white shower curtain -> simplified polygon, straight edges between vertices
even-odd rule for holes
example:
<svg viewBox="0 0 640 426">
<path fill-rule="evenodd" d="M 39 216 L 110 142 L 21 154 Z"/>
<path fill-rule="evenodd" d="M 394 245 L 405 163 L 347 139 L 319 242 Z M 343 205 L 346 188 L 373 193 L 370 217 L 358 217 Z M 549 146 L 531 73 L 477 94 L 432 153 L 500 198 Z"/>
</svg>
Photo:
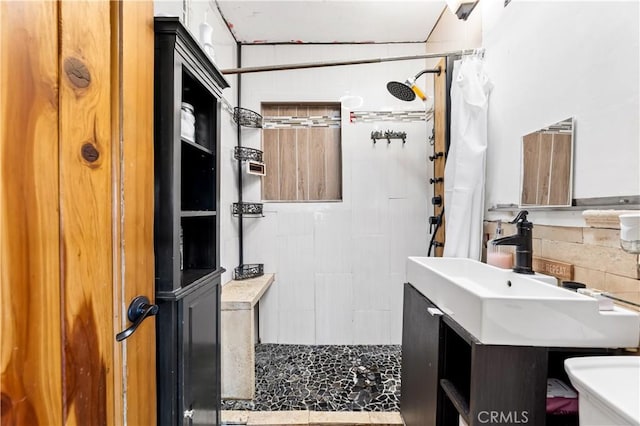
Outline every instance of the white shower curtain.
<svg viewBox="0 0 640 426">
<path fill-rule="evenodd" d="M 443 257 L 461 257 L 480 260 L 481 256 L 483 211 L 484 209 L 485 159 L 487 143 L 487 121 L 488 99 L 492 85 L 484 70 L 483 60 L 476 55 L 454 62 L 453 81 L 451 91 L 451 114 L 450 147 L 444 173 L 445 201 L 445 244 Z"/>
</svg>

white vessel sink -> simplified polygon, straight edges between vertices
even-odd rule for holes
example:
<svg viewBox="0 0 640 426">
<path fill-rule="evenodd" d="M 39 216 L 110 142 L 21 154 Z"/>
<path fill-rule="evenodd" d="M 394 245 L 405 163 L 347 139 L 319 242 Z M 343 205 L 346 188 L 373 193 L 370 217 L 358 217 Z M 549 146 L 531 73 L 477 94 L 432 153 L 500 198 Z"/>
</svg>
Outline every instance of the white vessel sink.
<svg viewBox="0 0 640 426">
<path fill-rule="evenodd" d="M 617 426 L 630 425 L 640 426 L 640 356 L 612 356 L 610 357 L 594 357 L 572 358 L 565 360 L 565 368 L 573 385 L 579 391 L 579 417 L 581 426 L 592 426 L 613 425 Z"/>
<path fill-rule="evenodd" d="M 407 280 L 419 291 L 481 342 L 485 344 L 558 347 L 638 347 L 640 335 L 640 316 L 635 312 L 617 307 L 612 311 L 599 311 L 597 300 L 556 286 L 546 285 L 526 275 L 488 265 L 474 260 L 454 258 L 409 257 L 407 263 Z"/>
</svg>

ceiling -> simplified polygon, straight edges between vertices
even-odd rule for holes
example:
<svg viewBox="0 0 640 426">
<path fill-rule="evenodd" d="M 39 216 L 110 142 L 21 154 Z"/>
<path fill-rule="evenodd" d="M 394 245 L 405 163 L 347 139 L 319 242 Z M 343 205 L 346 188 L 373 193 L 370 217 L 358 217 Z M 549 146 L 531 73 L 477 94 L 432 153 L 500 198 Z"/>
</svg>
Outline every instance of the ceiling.
<svg viewBox="0 0 640 426">
<path fill-rule="evenodd" d="M 424 42 L 446 6 L 445 0 L 215 0 L 220 11 L 238 42 L 245 44 L 278 43 L 378 43 L 401 42 Z"/>
</svg>

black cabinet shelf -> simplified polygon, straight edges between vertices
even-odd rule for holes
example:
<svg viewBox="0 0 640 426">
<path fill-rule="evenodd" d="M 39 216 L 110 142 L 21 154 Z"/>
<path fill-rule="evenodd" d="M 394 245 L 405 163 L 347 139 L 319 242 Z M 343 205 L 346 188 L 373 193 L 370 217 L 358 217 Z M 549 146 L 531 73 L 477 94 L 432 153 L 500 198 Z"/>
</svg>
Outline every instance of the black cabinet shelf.
<svg viewBox="0 0 640 426">
<path fill-rule="evenodd" d="M 190 140 L 183 137 L 181 137 L 181 141 L 187 145 L 200 151 L 203 153 L 210 155 L 213 155 L 213 151 L 195 142 Z"/>
<path fill-rule="evenodd" d="M 462 417 L 464 421 L 468 424 L 470 423 L 469 418 L 469 405 L 468 401 L 458 390 L 452 382 L 446 379 L 441 379 L 440 384 L 444 392 L 449 399 L 453 404 L 458 412 Z"/>
<path fill-rule="evenodd" d="M 183 285 L 181 286 L 185 287 L 207 277 L 208 275 L 212 275 L 217 269 L 187 269 L 181 271 L 181 276 L 180 280 Z"/>
<path fill-rule="evenodd" d="M 216 216 L 218 212 L 214 211 L 202 210 L 199 210 L 195 211 L 181 211 L 181 217 L 185 218 L 186 217 L 207 217 Z"/>
<path fill-rule="evenodd" d="M 221 275 L 224 270 L 220 265 L 220 220 L 217 212 L 220 196 L 219 158 L 220 154 L 221 94 L 228 83 L 177 18 L 161 17 L 155 19 L 155 115 L 154 119 L 155 161 L 155 205 L 154 240 L 156 259 L 156 302 L 159 307 L 156 325 L 156 341 L 158 409 L 158 426 L 187 425 L 189 412 L 196 418 L 208 417 L 214 425 L 220 423 L 220 299 Z M 190 129 L 182 128 L 182 106 L 189 103 L 189 117 L 185 117 L 185 125 Z M 183 135 L 193 135 L 193 141 Z"/>
</svg>

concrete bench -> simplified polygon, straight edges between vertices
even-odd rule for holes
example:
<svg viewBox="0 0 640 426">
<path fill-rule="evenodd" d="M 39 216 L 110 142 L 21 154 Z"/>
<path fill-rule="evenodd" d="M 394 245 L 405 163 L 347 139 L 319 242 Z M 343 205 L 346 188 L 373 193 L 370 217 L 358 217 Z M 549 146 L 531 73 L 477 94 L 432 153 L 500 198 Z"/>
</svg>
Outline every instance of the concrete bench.
<svg viewBox="0 0 640 426">
<path fill-rule="evenodd" d="M 253 399 L 255 388 L 255 344 L 258 337 L 256 307 L 261 297 L 274 281 L 274 274 L 266 274 L 260 277 L 244 280 L 233 280 L 224 285 L 221 292 L 221 387 L 222 399 Z"/>
</svg>

